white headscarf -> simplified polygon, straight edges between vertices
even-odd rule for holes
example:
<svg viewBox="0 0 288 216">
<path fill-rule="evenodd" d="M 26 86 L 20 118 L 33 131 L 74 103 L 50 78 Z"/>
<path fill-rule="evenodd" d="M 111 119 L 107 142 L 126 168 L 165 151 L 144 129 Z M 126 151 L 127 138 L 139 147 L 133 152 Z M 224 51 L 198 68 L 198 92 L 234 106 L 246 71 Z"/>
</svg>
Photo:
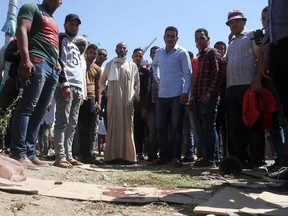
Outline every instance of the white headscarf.
<svg viewBox="0 0 288 216">
<path fill-rule="evenodd" d="M 74 40 L 75 44 L 82 43 L 80 42 L 85 42 L 85 43 L 87 47 L 87 41 L 85 37 L 81 36 L 76 36 Z"/>
</svg>

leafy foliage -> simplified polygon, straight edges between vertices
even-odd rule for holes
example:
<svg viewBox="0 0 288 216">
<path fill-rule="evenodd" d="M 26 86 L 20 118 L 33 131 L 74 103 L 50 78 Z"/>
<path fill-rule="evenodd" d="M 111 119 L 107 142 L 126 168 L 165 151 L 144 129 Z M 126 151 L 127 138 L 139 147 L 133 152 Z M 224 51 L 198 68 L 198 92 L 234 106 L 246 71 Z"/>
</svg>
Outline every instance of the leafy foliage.
<svg viewBox="0 0 288 216">
<path fill-rule="evenodd" d="M 22 93 L 21 89 L 16 99 L 10 105 L 5 111 L 0 110 L 0 137 L 5 137 L 7 130 L 10 125 L 10 119 L 11 121 L 13 111 L 14 111 L 18 101 L 21 97 Z"/>
</svg>

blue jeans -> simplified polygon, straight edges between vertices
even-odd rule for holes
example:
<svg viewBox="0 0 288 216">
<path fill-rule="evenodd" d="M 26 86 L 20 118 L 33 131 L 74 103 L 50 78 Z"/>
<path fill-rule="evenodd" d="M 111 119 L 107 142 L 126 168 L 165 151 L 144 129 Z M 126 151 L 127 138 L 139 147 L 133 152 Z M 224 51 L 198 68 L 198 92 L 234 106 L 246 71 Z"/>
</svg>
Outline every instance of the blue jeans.
<svg viewBox="0 0 288 216">
<path fill-rule="evenodd" d="M 185 105 L 185 108 L 183 122 L 183 145 L 185 146 L 184 153 L 185 158 L 192 158 L 194 155 L 194 132 L 192 129 L 191 124 L 190 117 L 189 113 L 191 112 L 189 109 L 188 105 Z"/>
<path fill-rule="evenodd" d="M 72 145 L 74 137 L 75 131 L 77 125 L 80 106 L 82 92 L 80 88 L 70 86 L 71 94 L 70 99 L 64 99 L 62 95 L 62 91 L 58 86 L 56 89 L 54 94 L 56 102 L 56 111 L 55 115 L 56 119 L 54 129 L 54 143 L 56 160 L 63 158 L 65 158 L 69 160 L 73 158 L 72 155 Z"/>
<path fill-rule="evenodd" d="M 199 129 L 199 140 L 203 148 L 203 159 L 206 160 L 210 160 L 208 161 L 214 162 L 215 158 L 215 152 L 219 151 L 220 150 L 216 148 L 219 147 L 219 142 L 218 135 L 216 129 L 216 121 L 217 111 L 219 103 L 219 95 L 217 94 L 212 96 L 209 104 L 207 105 L 200 101 L 197 102 L 197 114 L 200 128 Z"/>
<path fill-rule="evenodd" d="M 172 159 L 176 159 L 181 160 L 182 135 L 183 123 L 184 105 L 180 104 L 180 96 L 176 97 L 168 98 L 158 98 L 156 110 L 157 117 L 156 124 L 158 135 L 159 155 L 162 160 L 166 161 Z M 168 135 L 167 131 L 168 123 L 171 118 L 171 125 L 172 129 L 171 136 L 171 142 L 172 158 L 168 158 Z"/>
<path fill-rule="evenodd" d="M 12 122 L 12 128 L 11 133 L 12 137 L 11 148 L 11 157 L 17 159 L 21 157 L 27 157 L 31 160 L 35 159 L 36 155 L 36 141 L 37 139 L 41 121 L 46 112 L 47 106 L 51 99 L 54 91 L 58 82 L 59 74 L 55 67 L 49 64 L 44 60 L 41 62 L 32 62 L 36 69 L 35 73 L 29 78 L 29 83 L 21 76 L 21 87 L 23 88 L 23 92 L 22 97 L 19 101 L 14 114 Z"/>
<path fill-rule="evenodd" d="M 197 113 L 193 113 L 191 110 L 188 114 L 189 116 L 191 127 L 193 132 L 194 144 L 194 153 L 195 151 L 195 147 L 197 151 L 197 159 L 202 158 L 203 158 L 203 147 L 200 142 L 200 133 L 199 131 L 200 127 Z"/>
</svg>

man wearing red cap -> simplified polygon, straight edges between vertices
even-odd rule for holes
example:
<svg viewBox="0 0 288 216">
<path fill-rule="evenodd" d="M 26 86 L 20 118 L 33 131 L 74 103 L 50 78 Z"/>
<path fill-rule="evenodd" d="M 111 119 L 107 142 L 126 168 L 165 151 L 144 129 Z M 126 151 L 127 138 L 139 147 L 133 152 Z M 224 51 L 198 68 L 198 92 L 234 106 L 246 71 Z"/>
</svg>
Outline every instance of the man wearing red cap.
<svg viewBox="0 0 288 216">
<path fill-rule="evenodd" d="M 227 115 L 230 139 L 233 153 L 242 164 L 242 166 L 246 168 L 250 167 L 256 170 L 267 171 L 265 160 L 265 140 L 264 131 L 259 121 L 250 127 L 245 126 L 242 119 L 242 107 L 244 95 L 247 89 L 251 87 L 255 92 L 259 92 L 262 88 L 261 83 L 261 74 L 257 72 L 257 57 L 256 55 L 258 47 L 253 39 L 254 37 L 252 31 L 248 31 L 244 29 L 247 20 L 244 15 L 240 10 L 233 10 L 228 13 L 228 19 L 225 25 L 229 26 L 233 35 L 227 51 L 226 61 L 227 59 L 227 75 L 226 73 L 227 81 L 226 90 L 227 106 Z M 247 150 L 249 146 L 249 155 Z"/>
</svg>

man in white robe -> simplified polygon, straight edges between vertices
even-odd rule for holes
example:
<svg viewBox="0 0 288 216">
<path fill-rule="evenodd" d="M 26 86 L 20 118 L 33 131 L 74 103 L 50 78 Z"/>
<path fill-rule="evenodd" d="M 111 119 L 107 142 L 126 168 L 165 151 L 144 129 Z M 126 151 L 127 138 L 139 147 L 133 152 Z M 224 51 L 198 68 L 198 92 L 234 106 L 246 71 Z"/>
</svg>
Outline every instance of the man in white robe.
<svg viewBox="0 0 288 216">
<path fill-rule="evenodd" d="M 101 93 L 106 96 L 108 101 L 107 106 L 107 130 L 106 147 L 104 156 L 105 162 L 132 164 L 137 162 L 133 133 L 133 100 L 139 100 L 140 84 L 139 72 L 136 64 L 128 60 L 126 57 L 128 51 L 125 43 L 122 42 L 117 44 L 115 52 L 116 52 L 117 56 L 107 63 L 104 71 L 100 78 L 99 84 Z"/>
</svg>

